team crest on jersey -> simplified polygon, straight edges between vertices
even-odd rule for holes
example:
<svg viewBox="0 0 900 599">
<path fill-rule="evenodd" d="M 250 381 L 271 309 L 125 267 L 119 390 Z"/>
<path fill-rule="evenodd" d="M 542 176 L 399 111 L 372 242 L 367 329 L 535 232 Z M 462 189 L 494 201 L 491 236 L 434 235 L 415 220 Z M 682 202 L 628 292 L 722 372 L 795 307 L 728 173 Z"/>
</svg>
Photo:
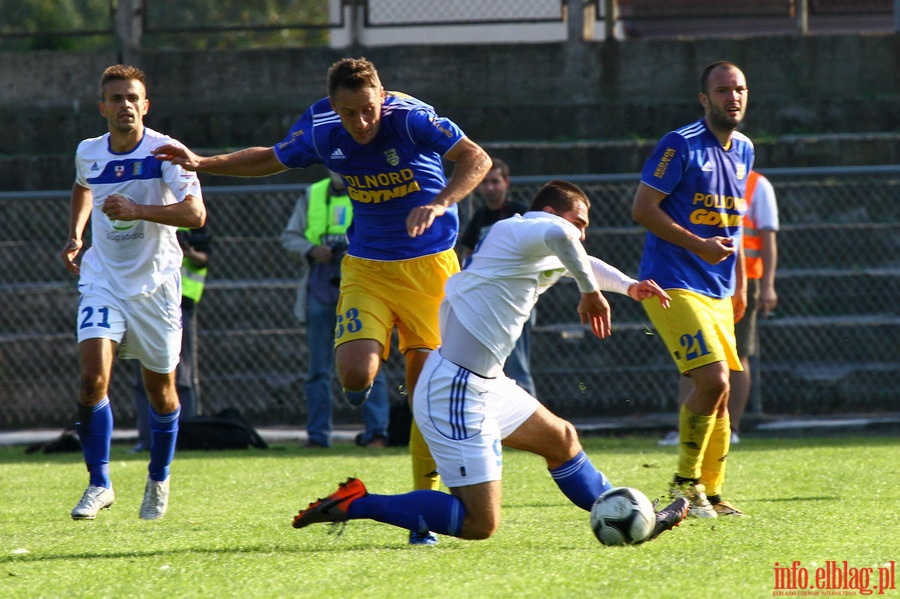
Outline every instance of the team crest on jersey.
<svg viewBox="0 0 900 599">
<path fill-rule="evenodd" d="M 141 162 L 133 162 L 132 165 L 132 175 L 135 176 L 141 176 L 143 172 L 143 163 Z"/>
<path fill-rule="evenodd" d="M 385 151 L 385 157 L 388 163 L 392 166 L 397 166 L 399 163 L 399 156 L 395 148 L 392 148 Z"/>
<path fill-rule="evenodd" d="M 116 165 L 114 168 L 115 176 L 119 178 L 123 177 L 125 173 L 125 169 L 123 165 Z"/>
<path fill-rule="evenodd" d="M 736 176 L 738 180 L 743 180 L 746 175 L 746 164 L 736 164 Z"/>
</svg>

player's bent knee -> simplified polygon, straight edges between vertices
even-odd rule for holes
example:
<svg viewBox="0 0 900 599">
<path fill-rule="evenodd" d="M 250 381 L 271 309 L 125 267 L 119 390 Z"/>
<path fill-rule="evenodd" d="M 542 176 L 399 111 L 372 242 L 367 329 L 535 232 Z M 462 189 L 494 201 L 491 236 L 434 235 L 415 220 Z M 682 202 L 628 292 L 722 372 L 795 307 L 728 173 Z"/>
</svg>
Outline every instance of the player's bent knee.
<svg viewBox="0 0 900 599">
<path fill-rule="evenodd" d="M 460 537 L 466 540 L 484 540 L 490 538 L 498 529 L 500 523 L 492 522 L 471 522 L 467 521 L 464 525 L 461 532 Z"/>
</svg>

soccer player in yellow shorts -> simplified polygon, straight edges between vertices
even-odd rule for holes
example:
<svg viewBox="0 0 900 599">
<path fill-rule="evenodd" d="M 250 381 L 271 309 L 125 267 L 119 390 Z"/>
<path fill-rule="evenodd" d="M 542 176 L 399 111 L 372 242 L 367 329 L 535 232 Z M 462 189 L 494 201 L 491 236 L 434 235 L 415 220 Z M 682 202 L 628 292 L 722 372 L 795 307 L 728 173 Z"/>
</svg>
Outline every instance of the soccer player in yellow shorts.
<svg viewBox="0 0 900 599">
<path fill-rule="evenodd" d="M 734 321 L 741 318 L 746 306 L 746 279 L 741 241 L 747 176 L 753 168 L 754 153 L 752 141 L 736 130 L 747 106 L 748 90 L 745 76 L 736 65 L 722 60 L 706 66 L 700 78 L 699 100 L 704 110 L 704 118 L 664 135 L 644 165 L 631 216 L 647 230 L 638 278 L 655 280 L 672 298 L 671 306 L 665 315 L 649 302 L 643 304 L 678 368 L 691 381 L 691 388 L 680 408 L 678 468 L 673 481 L 672 493 L 690 499 L 692 517 L 709 517 L 744 514 L 721 496 L 731 435 L 727 406 L 730 389 L 730 369 L 741 370 L 734 341 Z"/>
<path fill-rule="evenodd" d="M 436 349 L 440 343 L 438 320 L 438 309 L 444 295 L 444 284 L 451 275 L 460 270 L 455 250 L 447 250 L 438 254 L 401 261 L 385 262 L 362 259 L 347 255 L 342 264 L 341 296 L 338 304 L 335 343 L 340 354 L 343 343 L 363 340 L 379 344 L 382 360 L 388 359 L 393 328 L 398 330 L 398 349 L 406 358 L 406 391 L 411 394 L 429 351 Z M 435 464 L 414 420 L 409 441 L 415 489 L 437 489 L 439 485 Z"/>
<path fill-rule="evenodd" d="M 459 228 L 457 204 L 475 189 L 489 170 L 491 161 L 487 153 L 448 118 L 437 115 L 433 107 L 402 92 L 385 91 L 374 65 L 366 58 L 342 58 L 329 67 L 326 84 L 328 95 L 307 108 L 280 143 L 270 147 L 253 147 L 218 156 L 200 157 L 181 145 L 170 144 L 157 149 L 158 159 L 170 160 L 190 170 L 233 176 L 265 176 L 289 169 L 323 165 L 343 178 L 353 207 L 353 223 L 347 231 L 349 246 L 344 263 L 342 290 L 353 295 L 339 301 L 335 364 L 348 403 L 360 406 L 365 400 L 388 348 L 390 327 L 397 326 L 406 360 L 406 388 L 411 393 L 429 351 L 438 346 L 437 308 L 447 276 L 459 268 L 453 252 Z M 415 472 L 434 470 L 433 461 L 423 462 L 428 449 L 415 429 L 411 441 Z M 432 488 L 438 479 L 415 475 L 415 489 Z M 419 539 L 413 534 L 409 541 L 414 544 L 435 544 L 437 537 Z M 451 177 L 444 176 L 443 161 L 456 162 Z M 358 258 L 356 266 L 346 265 Z"/>
</svg>

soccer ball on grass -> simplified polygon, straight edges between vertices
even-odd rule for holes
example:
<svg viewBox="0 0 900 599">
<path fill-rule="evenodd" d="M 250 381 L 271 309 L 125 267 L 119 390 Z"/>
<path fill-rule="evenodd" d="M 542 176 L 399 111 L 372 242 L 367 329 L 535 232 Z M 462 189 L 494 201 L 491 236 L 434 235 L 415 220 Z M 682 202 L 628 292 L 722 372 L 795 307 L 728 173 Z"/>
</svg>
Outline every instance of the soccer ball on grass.
<svg viewBox="0 0 900 599">
<path fill-rule="evenodd" d="M 598 540 L 605 545 L 635 545 L 645 542 L 653 532 L 656 521 L 655 511 L 649 499 L 637 489 L 626 487 L 616 487 L 605 492 L 595 501 L 590 513 L 591 527 Z"/>
</svg>

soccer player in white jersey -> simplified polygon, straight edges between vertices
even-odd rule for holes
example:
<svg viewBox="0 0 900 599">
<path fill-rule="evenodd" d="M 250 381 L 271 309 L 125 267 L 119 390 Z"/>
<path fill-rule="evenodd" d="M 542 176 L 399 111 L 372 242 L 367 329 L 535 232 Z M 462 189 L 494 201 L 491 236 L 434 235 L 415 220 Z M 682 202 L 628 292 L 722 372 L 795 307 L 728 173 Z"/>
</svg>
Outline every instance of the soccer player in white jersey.
<svg viewBox="0 0 900 599">
<path fill-rule="evenodd" d="M 551 477 L 571 502 L 588 512 L 598 496 L 614 486 L 592 465 L 581 446 L 573 425 L 555 415 L 503 373 L 503 365 L 540 295 L 564 275 L 573 276 L 582 295 L 577 308 L 582 324 L 589 324 L 594 335 L 602 339 L 611 334 L 610 308 L 600 288 L 625 294 L 639 301 L 655 297 L 665 307 L 670 297 L 651 280 L 637 281 L 598 259 L 587 255 L 582 244 L 588 223 L 589 199 L 579 187 L 566 181 L 550 181 L 534 197 L 529 212 L 497 222 L 477 248 L 468 267 L 448 280 L 441 310 L 442 346 L 429 355 L 415 389 L 414 416 L 436 461 L 439 473 L 451 493 L 423 489 L 402 495 L 377 495 L 369 493 L 361 480 L 352 477 L 327 498 L 311 503 L 294 518 L 293 527 L 301 528 L 317 522 L 336 522 L 367 518 L 405 528 L 427 530 L 466 539 L 485 539 L 494 534 L 500 523 L 502 458 L 501 445 L 527 451 L 545 458 Z M 680 523 L 688 511 L 688 501 L 681 497 L 659 512 L 652 538 Z"/>
<path fill-rule="evenodd" d="M 89 485 L 70 515 L 77 520 L 93 520 L 101 509 L 111 507 L 115 498 L 108 468 L 113 421 L 108 392 L 115 356 L 139 360 L 150 405 L 151 448 L 148 478 L 139 517 L 148 520 L 161 518 L 168 508 L 169 472 L 175 449 L 180 408 L 174 380 L 181 345 L 180 276 L 182 253 L 176 235 L 177 227 L 197 228 L 205 224 L 206 212 L 197 175 L 175 165 L 158 161 L 150 151 L 174 140 L 144 126 L 143 120 L 149 109 L 144 72 L 130 65 L 114 65 L 105 70 L 100 81 L 100 113 L 107 121 L 109 133 L 80 142 L 76 154 L 76 179 L 72 190 L 69 238 L 60 256 L 68 270 L 79 277 L 80 298 L 76 325 L 81 369 L 77 426 L 89 475 Z M 90 219 L 92 247 L 85 251 L 80 265 L 74 261 L 83 247 L 83 232 Z"/>
</svg>

